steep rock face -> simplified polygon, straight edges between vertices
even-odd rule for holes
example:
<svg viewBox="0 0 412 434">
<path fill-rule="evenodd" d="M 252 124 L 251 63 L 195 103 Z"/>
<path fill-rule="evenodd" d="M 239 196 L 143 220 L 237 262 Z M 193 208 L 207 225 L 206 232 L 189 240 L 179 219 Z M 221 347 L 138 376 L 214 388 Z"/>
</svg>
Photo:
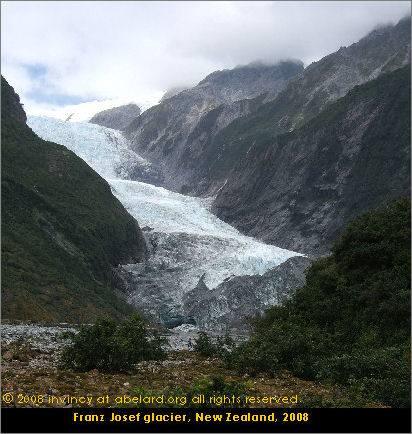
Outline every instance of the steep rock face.
<svg viewBox="0 0 412 434">
<path fill-rule="evenodd" d="M 257 146 L 271 140 L 277 135 L 292 131 L 320 113 L 327 105 L 343 96 L 354 87 L 375 78 L 381 73 L 395 70 L 410 63 L 410 19 L 403 19 L 395 26 L 388 26 L 374 31 L 358 42 L 348 47 L 343 47 L 339 50 L 310 65 L 294 77 L 286 87 L 273 101 L 259 105 L 246 116 L 240 116 L 224 128 L 220 129 L 209 141 L 205 143 L 197 157 L 201 167 L 197 172 L 202 177 L 195 180 L 201 184 L 200 194 L 206 189 L 209 193 L 216 193 L 216 187 L 224 184 L 234 166 L 234 163 L 252 147 Z"/>
<path fill-rule="evenodd" d="M 213 206 L 214 213 L 245 233 L 282 247 L 316 255 L 325 254 L 349 221 L 357 215 L 379 205 L 383 202 L 410 193 L 410 65 L 353 88 L 345 97 L 332 104 L 301 128 L 266 141 L 252 147 L 233 171 L 226 184 L 218 194 Z"/>
<path fill-rule="evenodd" d="M 397 69 L 410 62 L 410 19 L 403 19 L 395 26 L 386 26 L 372 32 L 357 43 L 339 50 L 302 70 L 302 66 L 292 62 L 285 62 L 273 68 L 257 64 L 228 71 L 218 71 L 208 76 L 195 87 L 178 93 L 140 116 L 125 129 L 127 137 L 132 140 L 134 148 L 150 160 L 164 165 L 166 187 L 185 193 L 196 195 L 214 195 L 220 189 L 239 160 L 252 146 L 264 142 L 277 135 L 298 128 L 315 116 L 330 103 L 343 96 L 355 86 L 376 78 L 379 74 Z"/>
<path fill-rule="evenodd" d="M 292 77 L 302 70 L 303 66 L 298 62 L 283 62 L 273 66 L 254 64 L 229 70 L 214 72 L 201 81 L 196 87 L 182 91 L 153 107 L 134 120 L 125 130 L 125 135 L 133 144 L 133 149 L 152 161 L 163 165 L 167 187 L 179 191 L 184 192 L 193 187 L 194 178 L 199 179 L 199 166 L 196 159 L 210 137 L 237 117 L 248 113 L 263 101 L 263 96 L 256 101 L 259 95 L 273 98 L 283 89 Z M 192 134 L 196 128 L 198 133 Z"/>
<path fill-rule="evenodd" d="M 184 308 L 186 317 L 191 319 L 198 327 L 204 330 L 219 331 L 239 329 L 243 330 L 248 328 L 246 322 L 247 318 L 263 313 L 269 307 L 281 304 L 290 297 L 294 289 L 305 284 L 305 270 L 310 264 L 310 260 L 305 257 L 292 257 L 283 263 L 266 272 L 261 276 L 240 276 L 234 277 L 222 283 L 212 290 L 208 288 L 202 278 L 195 288 L 184 296 Z"/>
<path fill-rule="evenodd" d="M 147 256 L 147 247 L 137 222 L 126 211 L 119 201 L 112 195 L 109 185 L 82 160 L 63 146 L 40 139 L 25 123 L 25 115 L 12 88 L 2 78 L 2 317 L 15 320 L 89 322 L 98 315 L 107 314 L 120 317 L 134 310 L 115 295 L 117 278 L 115 268 L 120 263 L 142 262 Z"/>
<path fill-rule="evenodd" d="M 130 124 L 130 122 L 140 115 L 141 111 L 139 106 L 135 104 L 129 104 L 105 110 L 96 114 L 90 119 L 89 123 L 97 124 L 109 128 L 118 130 L 122 130 Z"/>
</svg>

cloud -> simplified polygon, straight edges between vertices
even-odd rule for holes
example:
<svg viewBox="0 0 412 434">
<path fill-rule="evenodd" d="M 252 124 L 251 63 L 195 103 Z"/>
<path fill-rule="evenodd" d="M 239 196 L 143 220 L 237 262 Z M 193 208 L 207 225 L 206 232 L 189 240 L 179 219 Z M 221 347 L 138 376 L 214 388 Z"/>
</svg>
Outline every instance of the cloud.
<svg viewBox="0 0 412 434">
<path fill-rule="evenodd" d="M 154 94 L 172 87 L 194 85 L 210 72 L 258 60 L 273 62 L 286 58 L 299 58 L 307 64 L 359 39 L 380 23 L 395 23 L 410 12 L 409 2 L 277 2 L 246 2 L 240 1 L 220 2 L 142 2 L 138 1 L 74 2 L 49 1 L 41 2 L 14 2 L 2 2 L 2 72 L 30 108 L 40 104 L 62 105 L 78 101 L 114 98 L 134 100 L 150 99 Z"/>
</svg>

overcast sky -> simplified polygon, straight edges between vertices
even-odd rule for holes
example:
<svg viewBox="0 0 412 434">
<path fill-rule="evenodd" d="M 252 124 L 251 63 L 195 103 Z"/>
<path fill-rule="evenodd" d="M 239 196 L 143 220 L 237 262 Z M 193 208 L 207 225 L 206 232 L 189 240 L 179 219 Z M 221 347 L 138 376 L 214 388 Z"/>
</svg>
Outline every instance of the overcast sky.
<svg viewBox="0 0 412 434">
<path fill-rule="evenodd" d="M 177 2 L 123 2 L 117 1 L 69 2 L 57 1 L 35 2 L 2 1 L 1 6 L 1 25 L 2 73 L 19 94 L 27 109 L 43 105 L 58 106 L 93 100 L 123 98 L 137 101 L 150 98 L 172 87 L 194 85 L 210 72 L 258 60 L 273 63 L 282 59 L 293 58 L 304 60 L 305 65 L 358 40 L 379 24 L 394 23 L 410 12 L 410 1 L 294 2 L 283 1 Z"/>
</svg>

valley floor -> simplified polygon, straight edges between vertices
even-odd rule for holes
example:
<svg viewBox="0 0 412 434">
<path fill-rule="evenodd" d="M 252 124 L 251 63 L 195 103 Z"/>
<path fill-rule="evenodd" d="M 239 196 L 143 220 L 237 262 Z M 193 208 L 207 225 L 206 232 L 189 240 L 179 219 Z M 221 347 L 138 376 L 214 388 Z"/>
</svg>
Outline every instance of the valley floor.
<svg viewBox="0 0 412 434">
<path fill-rule="evenodd" d="M 165 361 L 149 361 L 138 363 L 137 373 L 117 374 L 104 374 L 94 370 L 84 373 L 58 369 L 58 360 L 65 343 L 58 334 L 48 333 L 54 338 L 54 344 L 46 343 L 51 341 L 44 338 L 44 334 L 38 333 L 37 340 L 26 339 L 20 334 L 20 339 L 12 340 L 2 329 L 2 391 L 13 395 L 13 402 L 3 403 L 3 407 L 113 407 L 124 406 L 139 407 L 139 404 L 119 404 L 115 402 L 116 397 L 151 396 L 179 396 L 178 389 L 182 397 L 186 391 L 193 390 L 193 385 L 206 384 L 214 378 L 220 378 L 228 382 L 244 383 L 246 392 L 243 396 L 260 398 L 267 397 L 285 397 L 291 398 L 297 396 L 297 404 L 289 403 L 276 403 L 274 398 L 271 404 L 249 404 L 250 407 L 313 407 L 325 406 L 336 407 L 360 407 L 359 402 L 342 388 L 328 384 L 320 384 L 310 381 L 305 381 L 292 376 L 288 371 L 284 371 L 276 378 L 260 375 L 255 377 L 239 376 L 236 372 L 226 369 L 222 361 L 218 359 L 201 357 L 192 351 L 184 350 L 170 350 Z M 374 407 L 384 407 L 376 402 L 363 406 Z M 98 402 L 98 397 L 105 397 L 105 402 Z M 159 404 L 147 405 L 147 407 L 162 406 Z M 170 406 L 180 407 L 179 403 Z M 78 402 L 79 397 L 84 397 Z"/>
</svg>

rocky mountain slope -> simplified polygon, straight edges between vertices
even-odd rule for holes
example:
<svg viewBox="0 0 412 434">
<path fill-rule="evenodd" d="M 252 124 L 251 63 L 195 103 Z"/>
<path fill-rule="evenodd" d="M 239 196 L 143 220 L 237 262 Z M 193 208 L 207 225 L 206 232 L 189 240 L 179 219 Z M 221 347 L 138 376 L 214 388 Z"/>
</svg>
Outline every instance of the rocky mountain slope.
<svg viewBox="0 0 412 434">
<path fill-rule="evenodd" d="M 391 71 L 410 63 L 410 19 L 400 21 L 396 26 L 390 26 L 376 30 L 349 47 L 343 47 L 339 50 L 310 65 L 294 77 L 287 86 L 273 101 L 259 105 L 247 116 L 239 117 L 222 129 L 208 141 L 197 156 L 200 167 L 197 172 L 202 176 L 196 179 L 200 185 L 194 188 L 194 193 L 214 192 L 223 185 L 237 161 L 252 147 L 269 140 L 278 135 L 294 130 L 318 114 L 330 103 L 345 95 L 353 87 L 377 77 L 380 73 Z"/>
<path fill-rule="evenodd" d="M 98 315 L 109 314 L 119 317 L 131 312 L 133 308 L 116 296 L 117 279 L 114 269 L 120 263 L 142 262 L 147 256 L 147 248 L 138 224 L 111 193 L 109 185 L 80 158 L 63 146 L 42 140 L 25 124 L 26 116 L 13 89 L 2 76 L 1 96 L 2 107 L 2 318 L 16 320 L 89 322 Z"/>
<path fill-rule="evenodd" d="M 326 253 L 345 225 L 357 215 L 373 208 L 390 199 L 410 194 L 410 65 L 381 75 L 376 79 L 354 88 L 344 97 L 329 105 L 317 116 L 295 131 L 260 141 L 252 147 L 233 171 L 226 184 L 218 194 L 212 207 L 217 215 L 246 233 L 282 247 L 316 255 Z"/>
<path fill-rule="evenodd" d="M 126 137 L 133 143 L 133 149 L 150 160 L 163 165 L 167 187 L 184 193 L 198 175 L 199 168 L 197 158 L 210 138 L 234 119 L 256 109 L 265 97 L 272 98 L 280 92 L 294 75 L 303 69 L 302 63 L 289 61 L 272 66 L 253 64 L 229 70 L 217 71 L 208 76 L 193 88 L 182 91 L 151 108 L 135 119 L 125 130 Z"/>
<path fill-rule="evenodd" d="M 179 93 L 149 110 L 130 124 L 125 131 L 128 138 L 132 140 L 134 149 L 152 161 L 163 164 L 167 187 L 179 191 L 196 195 L 215 194 L 225 182 L 230 172 L 239 160 L 254 144 L 266 141 L 277 135 L 297 128 L 318 114 L 327 104 L 340 98 L 355 86 L 376 78 L 379 74 L 397 69 L 410 62 L 410 18 L 402 19 L 396 26 L 388 26 L 377 29 L 356 43 L 341 49 L 302 70 L 302 65 L 287 61 L 271 68 L 259 64 L 227 71 L 218 71 L 210 75 L 197 86 Z"/>
<path fill-rule="evenodd" d="M 128 104 L 102 111 L 96 114 L 91 118 L 89 122 L 103 126 L 109 128 L 118 130 L 122 130 L 130 124 L 130 122 L 140 115 L 141 111 L 139 106 L 135 104 Z"/>
</svg>

